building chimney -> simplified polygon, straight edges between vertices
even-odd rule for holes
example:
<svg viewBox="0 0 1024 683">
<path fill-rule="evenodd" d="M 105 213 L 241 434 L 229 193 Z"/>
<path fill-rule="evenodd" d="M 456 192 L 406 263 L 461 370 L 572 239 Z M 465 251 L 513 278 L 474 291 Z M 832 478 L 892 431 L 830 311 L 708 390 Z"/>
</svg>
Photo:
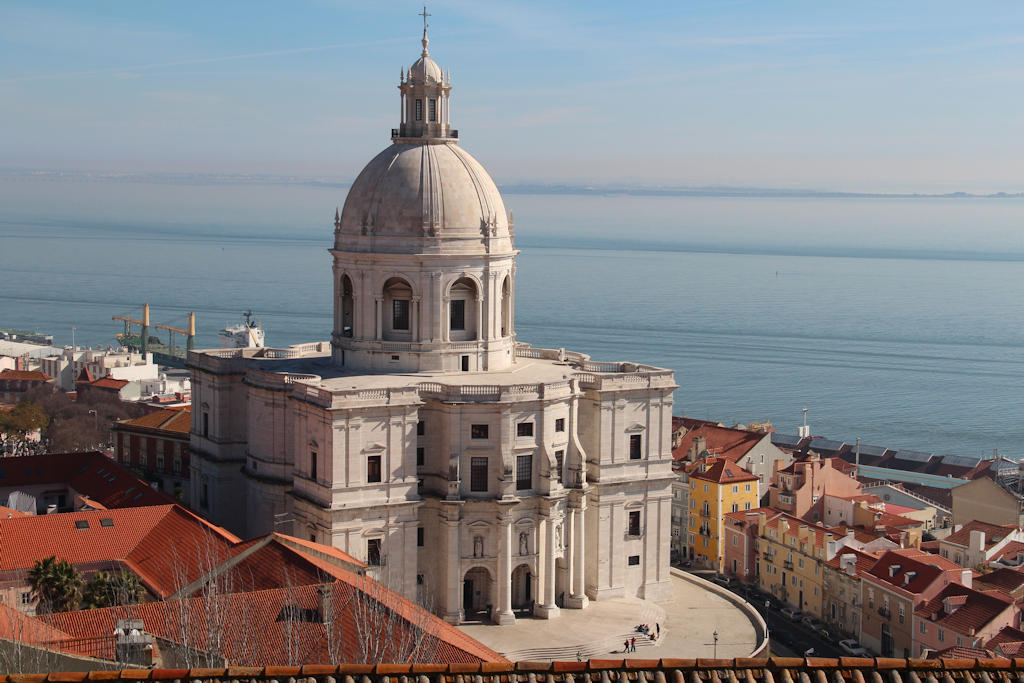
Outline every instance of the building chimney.
<svg viewBox="0 0 1024 683">
<path fill-rule="evenodd" d="M 986 536 L 984 531 L 978 530 L 971 530 L 969 541 L 968 552 L 972 557 L 976 557 L 981 554 L 984 549 Z"/>
<path fill-rule="evenodd" d="M 963 586 L 968 588 L 972 588 L 973 578 L 973 573 L 971 569 L 962 569 L 961 572 L 961 578 L 960 582 Z"/>
<path fill-rule="evenodd" d="M 841 568 L 848 576 L 856 576 L 856 554 L 848 553 L 841 556 L 840 565 L 841 563 Z"/>
</svg>

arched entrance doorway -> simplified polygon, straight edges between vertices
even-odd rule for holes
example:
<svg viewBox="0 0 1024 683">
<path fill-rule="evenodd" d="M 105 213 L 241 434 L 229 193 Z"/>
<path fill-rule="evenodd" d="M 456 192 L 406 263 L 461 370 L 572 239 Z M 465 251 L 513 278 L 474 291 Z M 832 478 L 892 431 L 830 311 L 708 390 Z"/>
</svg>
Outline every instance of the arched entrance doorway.
<svg viewBox="0 0 1024 683">
<path fill-rule="evenodd" d="M 533 576 L 528 565 L 522 564 L 515 569 L 512 573 L 511 580 L 511 601 L 513 610 L 531 609 L 533 600 Z"/>
<path fill-rule="evenodd" d="M 489 611 L 493 603 L 492 593 L 493 589 L 493 582 L 489 571 L 483 567 L 475 567 L 466 572 L 463 583 L 463 595 L 462 606 L 466 620 L 478 620 L 481 613 L 485 613 Z"/>
</svg>

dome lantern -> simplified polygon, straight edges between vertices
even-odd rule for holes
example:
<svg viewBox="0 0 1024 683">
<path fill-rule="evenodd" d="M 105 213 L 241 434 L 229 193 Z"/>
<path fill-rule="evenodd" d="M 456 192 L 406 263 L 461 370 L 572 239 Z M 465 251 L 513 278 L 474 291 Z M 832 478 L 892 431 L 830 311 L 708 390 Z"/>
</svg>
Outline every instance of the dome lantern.
<svg viewBox="0 0 1024 683">
<path fill-rule="evenodd" d="M 401 117 L 399 129 L 392 129 L 392 140 L 403 139 L 437 141 L 442 142 L 457 139 L 459 132 L 450 128 L 449 98 L 451 89 L 450 78 L 446 78 L 441 68 L 429 55 L 427 30 L 429 26 L 425 20 L 429 16 L 425 7 L 422 15 L 424 19 L 421 56 L 408 70 L 404 79 L 400 80 Z"/>
</svg>

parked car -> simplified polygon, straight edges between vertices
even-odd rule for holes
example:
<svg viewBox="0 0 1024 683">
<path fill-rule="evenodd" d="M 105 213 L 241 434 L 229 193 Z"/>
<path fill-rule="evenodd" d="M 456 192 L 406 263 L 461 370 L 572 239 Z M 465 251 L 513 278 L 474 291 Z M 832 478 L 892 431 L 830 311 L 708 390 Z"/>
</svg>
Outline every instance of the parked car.
<svg viewBox="0 0 1024 683">
<path fill-rule="evenodd" d="M 781 613 L 792 621 L 796 621 L 800 620 L 801 616 L 801 612 L 794 608 L 786 607 L 781 610 Z"/>
<path fill-rule="evenodd" d="M 726 587 L 731 587 L 733 582 L 731 578 L 727 576 L 719 574 L 717 574 L 712 577 L 712 581 Z"/>
<path fill-rule="evenodd" d="M 808 615 L 801 618 L 800 620 L 802 624 L 819 635 L 828 638 L 830 634 L 827 628 L 819 621 Z"/>
<path fill-rule="evenodd" d="M 859 657 L 869 656 L 869 652 L 854 639 L 846 639 L 838 642 L 838 646 L 843 652 L 852 656 L 861 656 Z"/>
</svg>

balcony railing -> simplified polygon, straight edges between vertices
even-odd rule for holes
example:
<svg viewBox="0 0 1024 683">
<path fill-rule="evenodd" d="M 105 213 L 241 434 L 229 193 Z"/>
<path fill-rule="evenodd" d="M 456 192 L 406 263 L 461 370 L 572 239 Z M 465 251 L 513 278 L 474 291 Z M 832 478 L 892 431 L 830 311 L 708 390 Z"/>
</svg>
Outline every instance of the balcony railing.
<svg viewBox="0 0 1024 683">
<path fill-rule="evenodd" d="M 887 619 L 891 618 L 891 612 L 889 608 L 883 605 L 884 606 L 879 607 L 877 611 L 880 616 Z"/>
<path fill-rule="evenodd" d="M 783 563 L 784 568 L 790 570 L 794 569 L 794 565 L 793 561 L 789 560 L 785 560 Z"/>
</svg>

